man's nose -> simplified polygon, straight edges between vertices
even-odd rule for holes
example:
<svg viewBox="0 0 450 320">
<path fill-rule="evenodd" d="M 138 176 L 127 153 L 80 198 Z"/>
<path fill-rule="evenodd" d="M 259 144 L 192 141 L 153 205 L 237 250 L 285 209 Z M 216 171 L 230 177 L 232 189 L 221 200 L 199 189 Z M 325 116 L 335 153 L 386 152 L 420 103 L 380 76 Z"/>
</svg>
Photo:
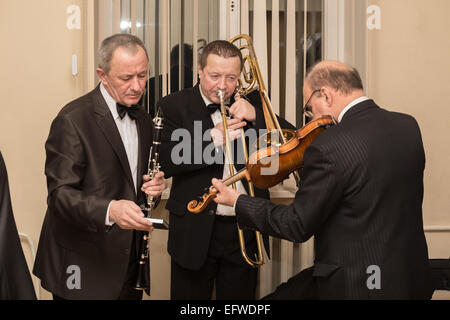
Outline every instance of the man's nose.
<svg viewBox="0 0 450 320">
<path fill-rule="evenodd" d="M 225 77 L 223 77 L 219 79 L 219 81 L 218 85 L 219 89 L 224 91 L 224 89 L 225 91 L 227 87 L 226 85 L 226 81 Z"/>
<path fill-rule="evenodd" d="M 132 90 L 136 92 L 141 92 L 142 90 L 140 82 L 138 78 L 136 77 L 135 76 L 132 80 L 131 87 Z"/>
</svg>

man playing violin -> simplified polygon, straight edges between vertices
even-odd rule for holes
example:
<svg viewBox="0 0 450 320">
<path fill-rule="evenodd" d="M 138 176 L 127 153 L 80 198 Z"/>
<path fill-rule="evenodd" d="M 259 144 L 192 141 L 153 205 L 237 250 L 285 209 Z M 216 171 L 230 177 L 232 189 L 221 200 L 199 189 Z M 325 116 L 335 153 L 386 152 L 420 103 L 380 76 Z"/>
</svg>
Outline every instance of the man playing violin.
<svg viewBox="0 0 450 320">
<path fill-rule="evenodd" d="M 303 94 L 308 99 L 303 110 L 312 112 L 313 119 L 330 114 L 338 124 L 322 132 L 305 151 L 301 172 L 301 184 L 291 205 L 277 205 L 265 199 L 248 197 L 226 186 L 215 178 L 212 185 L 219 191 L 214 202 L 235 208 L 238 223 L 242 226 L 258 230 L 265 234 L 295 242 L 306 242 L 311 236 L 315 236 L 315 265 L 299 273 L 266 298 L 277 299 L 430 299 L 432 294 L 427 246 L 423 230 L 422 209 L 425 156 L 419 126 L 412 116 L 382 109 L 365 96 L 361 79 L 356 70 L 336 61 L 323 61 L 314 66 L 305 79 Z"/>
</svg>

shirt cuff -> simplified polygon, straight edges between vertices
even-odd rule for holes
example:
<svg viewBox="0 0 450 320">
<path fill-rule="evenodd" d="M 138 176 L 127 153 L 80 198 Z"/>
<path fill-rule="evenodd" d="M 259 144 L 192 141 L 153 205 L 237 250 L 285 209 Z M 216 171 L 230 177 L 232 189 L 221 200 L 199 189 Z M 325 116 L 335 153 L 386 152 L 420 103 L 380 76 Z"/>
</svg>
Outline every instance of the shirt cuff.
<svg viewBox="0 0 450 320">
<path fill-rule="evenodd" d="M 108 205 L 108 206 L 105 219 L 105 225 L 108 226 L 113 226 L 114 224 L 114 222 L 111 222 L 109 218 L 110 207 L 111 203 L 115 200 L 112 200 Z"/>
</svg>

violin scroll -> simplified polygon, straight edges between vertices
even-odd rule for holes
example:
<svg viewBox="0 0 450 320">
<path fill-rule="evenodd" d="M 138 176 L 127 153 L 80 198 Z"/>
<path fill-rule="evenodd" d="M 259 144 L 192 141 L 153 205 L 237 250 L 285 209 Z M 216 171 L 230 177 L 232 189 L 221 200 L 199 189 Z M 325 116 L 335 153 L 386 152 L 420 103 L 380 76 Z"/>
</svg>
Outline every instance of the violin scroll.
<svg viewBox="0 0 450 320">
<path fill-rule="evenodd" d="M 189 202 L 187 208 L 189 212 L 196 214 L 201 212 L 210 204 L 212 200 L 216 197 L 217 191 L 214 187 L 210 187 L 205 189 L 205 193 L 197 200 L 193 200 Z"/>
</svg>

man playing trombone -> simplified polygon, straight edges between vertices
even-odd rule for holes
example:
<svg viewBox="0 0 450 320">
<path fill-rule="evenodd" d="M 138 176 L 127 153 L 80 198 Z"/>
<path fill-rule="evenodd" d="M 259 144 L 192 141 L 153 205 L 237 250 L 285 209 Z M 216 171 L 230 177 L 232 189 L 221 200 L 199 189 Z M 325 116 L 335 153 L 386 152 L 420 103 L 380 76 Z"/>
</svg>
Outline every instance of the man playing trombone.
<svg viewBox="0 0 450 320">
<path fill-rule="evenodd" d="M 244 97 L 235 94 L 243 65 L 242 51 L 228 41 L 214 41 L 207 45 L 200 56 L 198 69 L 200 82 L 194 87 L 170 95 L 162 99 L 159 104 L 165 119 L 161 150 L 161 166 L 167 177 L 173 177 L 171 194 L 166 206 L 170 214 L 170 225 L 168 244 L 168 251 L 171 256 L 171 299 L 212 299 L 215 284 L 217 299 L 254 299 L 257 280 L 257 269 L 249 265 L 242 256 L 235 214 L 232 208 L 211 203 L 204 212 L 195 215 L 186 210 L 189 201 L 198 197 L 210 183 L 213 177 L 223 178 L 230 175 L 229 166 L 224 164 L 225 152 L 224 126 L 220 109 L 219 91 L 229 114 L 226 128 L 236 150 L 232 152 L 235 168 L 238 170 L 246 164 L 240 151 L 242 128 L 246 133 L 266 128 L 259 94 L 254 92 Z M 245 249 L 252 258 L 257 249 L 255 232 L 244 231 Z M 236 187 L 240 192 L 248 194 L 247 182 L 238 182 Z M 268 198 L 269 194 L 267 190 L 254 189 L 258 197 Z"/>
</svg>

